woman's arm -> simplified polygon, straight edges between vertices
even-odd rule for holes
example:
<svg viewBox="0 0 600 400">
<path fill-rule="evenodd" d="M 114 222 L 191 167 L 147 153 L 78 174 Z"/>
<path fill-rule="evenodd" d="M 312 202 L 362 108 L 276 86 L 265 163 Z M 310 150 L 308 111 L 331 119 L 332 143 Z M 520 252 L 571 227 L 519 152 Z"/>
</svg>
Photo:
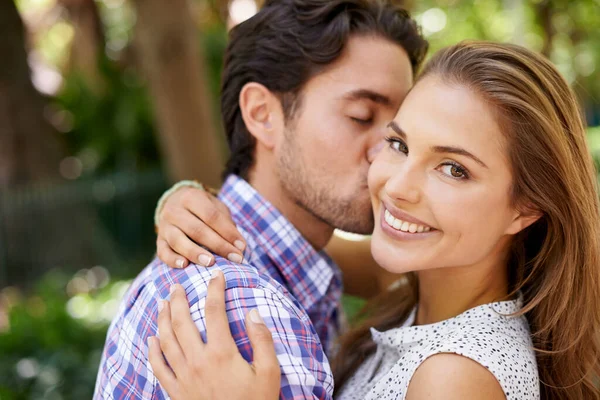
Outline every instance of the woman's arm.
<svg viewBox="0 0 600 400">
<path fill-rule="evenodd" d="M 199 265 L 208 266 L 214 264 L 214 257 L 207 249 L 234 262 L 241 262 L 241 251 L 245 246 L 245 242 L 232 220 L 228 208 L 209 192 L 195 187 L 182 187 L 163 199 L 157 210 L 157 253 L 159 258 L 168 265 L 174 268 L 181 268 L 187 266 L 189 261 Z M 400 275 L 392 274 L 378 266 L 371 256 L 370 239 L 359 241 L 348 241 L 334 234 L 326 249 L 343 272 L 343 279 L 346 293 L 355 296 L 367 299 L 388 288 L 391 284 L 399 279 Z"/>
<path fill-rule="evenodd" d="M 476 400 L 480 399 L 499 400 L 505 400 L 506 396 L 501 386 L 492 373 L 485 367 L 470 359 L 457 354 L 447 353 L 442 353 L 430 357 L 419 366 L 410 380 L 405 400 L 441 399 L 456 400 Z"/>
</svg>

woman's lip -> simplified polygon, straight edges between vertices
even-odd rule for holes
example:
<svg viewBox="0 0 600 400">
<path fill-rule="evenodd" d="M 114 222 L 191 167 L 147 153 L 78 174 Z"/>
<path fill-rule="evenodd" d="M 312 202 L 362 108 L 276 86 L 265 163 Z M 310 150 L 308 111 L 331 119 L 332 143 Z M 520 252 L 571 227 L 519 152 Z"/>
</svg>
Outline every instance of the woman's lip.
<svg viewBox="0 0 600 400">
<path fill-rule="evenodd" d="M 391 214 L 394 218 L 399 219 L 406 222 L 413 223 L 427 227 L 429 227 L 432 229 L 436 229 L 429 224 L 414 217 L 384 201 L 382 201 L 383 207 L 384 208 L 383 213 L 387 209 Z"/>
<path fill-rule="evenodd" d="M 438 232 L 437 230 L 433 229 L 427 232 L 415 233 L 406 232 L 399 230 L 397 230 L 390 226 L 385 220 L 385 208 L 382 207 L 380 215 L 380 225 L 381 229 L 386 235 L 391 237 L 396 240 L 406 241 L 426 239 L 430 236 L 437 234 Z"/>
</svg>

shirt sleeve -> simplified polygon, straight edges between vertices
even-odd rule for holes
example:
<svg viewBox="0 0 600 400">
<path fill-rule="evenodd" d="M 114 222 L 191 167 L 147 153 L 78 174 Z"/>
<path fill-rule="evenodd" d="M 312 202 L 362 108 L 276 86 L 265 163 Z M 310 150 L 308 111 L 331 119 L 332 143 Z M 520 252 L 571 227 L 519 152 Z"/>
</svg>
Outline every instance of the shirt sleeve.
<svg viewBox="0 0 600 400">
<path fill-rule="evenodd" d="M 245 317 L 250 310 L 257 309 L 272 334 L 277 356 L 281 367 L 281 386 L 280 399 L 289 400 L 312 399 L 332 399 L 333 389 L 333 375 L 318 336 L 307 314 L 284 288 L 268 281 L 227 269 L 226 309 L 232 335 L 241 354 L 250 363 L 253 359 L 252 350 L 245 326 Z M 133 283 L 118 315 L 109 328 L 93 399 L 169 399 L 168 395 L 154 375 L 148 359 L 147 337 L 157 335 L 158 300 L 168 297 L 168 291 L 171 283 L 181 283 L 186 290 L 192 317 L 203 339 L 207 340 L 204 309 L 206 292 L 211 272 L 204 268 L 201 274 L 190 274 L 185 270 L 171 271 L 168 279 L 162 277 L 156 278 L 152 284 L 141 284 Z"/>
<path fill-rule="evenodd" d="M 152 373 L 148 359 L 148 348 L 147 343 L 148 337 L 157 335 L 158 300 L 166 296 L 158 297 L 154 288 L 141 283 L 142 279 L 137 279 L 131 286 L 122 303 L 118 314 L 109 327 L 97 377 L 93 399 L 97 400 L 114 399 L 163 399 L 165 392 L 155 390 L 157 380 Z"/>
<path fill-rule="evenodd" d="M 252 350 L 245 326 L 245 317 L 250 310 L 256 308 L 272 334 L 275 347 L 281 370 L 281 386 L 280 399 L 292 400 L 307 399 L 332 399 L 333 387 L 333 379 L 330 367 L 316 332 L 307 314 L 295 303 L 280 292 L 267 287 L 233 287 L 226 290 L 226 309 L 233 338 L 243 358 L 249 362 L 253 360 Z M 206 330 L 204 316 L 205 299 L 203 298 L 191 306 L 191 314 L 204 340 L 206 340 Z"/>
</svg>

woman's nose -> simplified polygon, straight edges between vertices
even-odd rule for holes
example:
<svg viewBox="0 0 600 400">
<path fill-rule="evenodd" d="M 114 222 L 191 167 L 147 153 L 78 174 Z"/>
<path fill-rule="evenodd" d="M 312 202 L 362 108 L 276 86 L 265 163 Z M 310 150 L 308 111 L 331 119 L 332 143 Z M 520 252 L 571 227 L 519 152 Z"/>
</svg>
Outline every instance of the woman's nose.
<svg viewBox="0 0 600 400">
<path fill-rule="evenodd" d="M 423 183 L 421 177 L 422 174 L 407 161 L 394 172 L 387 181 L 385 187 L 386 193 L 391 199 L 399 201 L 405 201 L 411 203 L 419 203 L 421 196 Z"/>
</svg>

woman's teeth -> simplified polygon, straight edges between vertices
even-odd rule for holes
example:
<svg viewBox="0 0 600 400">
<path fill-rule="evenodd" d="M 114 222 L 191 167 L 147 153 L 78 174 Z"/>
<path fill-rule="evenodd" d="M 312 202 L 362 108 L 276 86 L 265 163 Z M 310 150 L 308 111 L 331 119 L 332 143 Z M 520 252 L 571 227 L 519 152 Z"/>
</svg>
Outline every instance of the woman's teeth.
<svg viewBox="0 0 600 400">
<path fill-rule="evenodd" d="M 428 232 L 432 229 L 430 227 L 413 223 L 406 222 L 396 218 L 387 210 L 385 210 L 384 217 L 387 224 L 397 230 L 410 233 L 419 233 Z"/>
</svg>

